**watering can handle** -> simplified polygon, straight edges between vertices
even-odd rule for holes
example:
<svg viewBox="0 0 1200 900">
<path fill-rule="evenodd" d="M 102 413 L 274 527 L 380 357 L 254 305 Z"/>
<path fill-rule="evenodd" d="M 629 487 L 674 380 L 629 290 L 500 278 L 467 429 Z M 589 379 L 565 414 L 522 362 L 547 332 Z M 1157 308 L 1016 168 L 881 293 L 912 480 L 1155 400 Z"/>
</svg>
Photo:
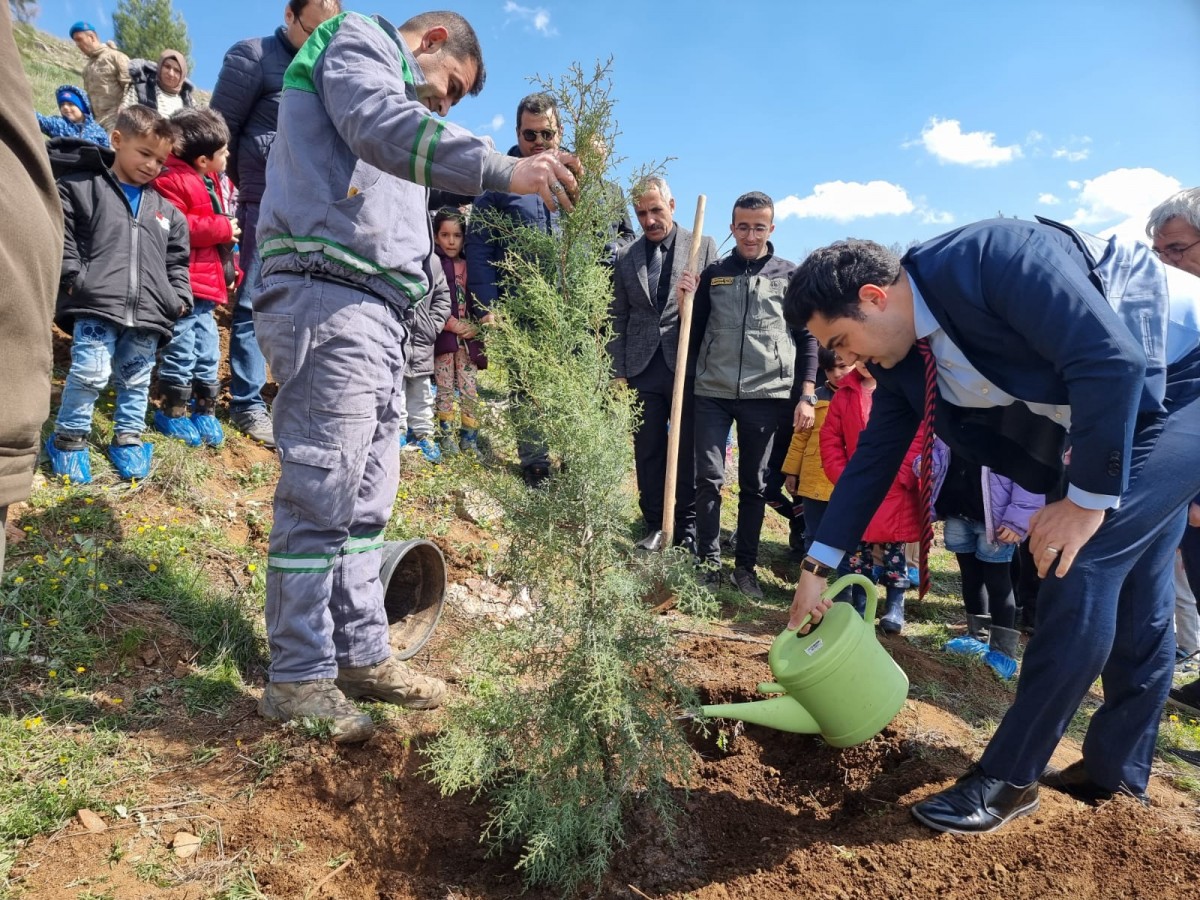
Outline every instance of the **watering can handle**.
<svg viewBox="0 0 1200 900">
<path fill-rule="evenodd" d="M 838 579 L 822 593 L 822 599 L 831 599 L 847 586 L 854 585 L 862 586 L 865 590 L 867 595 L 867 603 L 864 618 L 868 623 L 873 623 L 877 606 L 878 595 L 875 584 L 861 574 L 847 574 Z M 798 636 L 802 628 L 811 621 L 812 615 L 810 614 L 804 617 L 796 631 Z"/>
</svg>

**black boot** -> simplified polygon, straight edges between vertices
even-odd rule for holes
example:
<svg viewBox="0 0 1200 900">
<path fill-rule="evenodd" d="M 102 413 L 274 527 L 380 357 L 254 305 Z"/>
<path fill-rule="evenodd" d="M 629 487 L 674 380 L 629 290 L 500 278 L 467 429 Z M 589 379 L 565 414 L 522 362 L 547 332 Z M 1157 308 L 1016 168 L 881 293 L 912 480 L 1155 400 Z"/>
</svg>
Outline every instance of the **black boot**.
<svg viewBox="0 0 1200 900">
<path fill-rule="evenodd" d="M 988 643 L 990 634 L 991 616 L 987 614 L 974 615 L 967 613 L 967 635 L 983 643 Z"/>
<path fill-rule="evenodd" d="M 904 611 L 905 597 L 903 588 L 893 587 L 888 587 L 886 591 L 885 608 L 880 620 L 880 628 L 887 634 L 900 634 L 904 625 Z"/>
</svg>

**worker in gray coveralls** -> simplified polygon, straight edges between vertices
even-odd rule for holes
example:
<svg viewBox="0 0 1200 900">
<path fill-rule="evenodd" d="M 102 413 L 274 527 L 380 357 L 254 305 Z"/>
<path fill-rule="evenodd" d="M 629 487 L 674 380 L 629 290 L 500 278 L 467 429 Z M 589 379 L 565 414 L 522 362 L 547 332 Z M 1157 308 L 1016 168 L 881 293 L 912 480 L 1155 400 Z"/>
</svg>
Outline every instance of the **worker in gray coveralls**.
<svg viewBox="0 0 1200 900">
<path fill-rule="evenodd" d="M 456 13 L 418 14 L 397 29 L 381 17 L 345 12 L 318 25 L 287 69 L 258 228 L 264 288 L 254 301 L 255 332 L 280 389 L 274 404 L 274 432 L 281 460 L 269 546 L 266 616 L 272 662 L 259 713 L 278 722 L 307 716 L 330 720 L 336 742 L 363 741 L 372 734 L 372 721 L 347 698 L 370 698 L 421 710 L 439 705 L 446 689 L 442 681 L 415 673 L 392 656 L 379 574 L 383 534 L 398 486 L 398 402 L 402 399 L 406 338 L 414 307 L 429 301 L 433 241 L 426 207 L 429 187 L 471 196 L 488 189 L 538 195 L 553 208 L 571 209 L 579 165 L 574 156 L 558 152 L 517 159 L 497 152 L 488 140 L 438 118 L 465 96 L 478 94 L 486 76 L 477 37 L 468 22 Z"/>
</svg>

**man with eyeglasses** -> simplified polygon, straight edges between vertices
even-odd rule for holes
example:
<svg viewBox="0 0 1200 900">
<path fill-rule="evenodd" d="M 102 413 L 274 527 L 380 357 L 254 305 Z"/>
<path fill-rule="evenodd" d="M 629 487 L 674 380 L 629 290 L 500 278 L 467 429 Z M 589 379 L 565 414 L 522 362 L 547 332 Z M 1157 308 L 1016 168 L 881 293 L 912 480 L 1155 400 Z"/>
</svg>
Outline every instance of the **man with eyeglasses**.
<svg viewBox="0 0 1200 900">
<path fill-rule="evenodd" d="M 397 28 L 382 17 L 343 13 L 317 25 L 285 73 L 258 228 L 263 285 L 254 298 L 255 333 L 280 388 L 273 407 L 274 432 L 281 462 L 268 555 L 266 619 L 272 662 L 258 712 L 275 721 L 312 717 L 331 720 L 334 741 L 355 742 L 370 738 L 374 725 L 350 700 L 370 698 L 418 710 L 438 706 L 447 690 L 441 680 L 414 672 L 392 655 L 380 573 L 384 529 L 391 515 L 399 480 L 398 429 L 410 333 L 417 311 L 428 307 L 441 269 L 432 267 L 433 237 L 427 210 L 430 187 L 473 195 L 489 189 L 539 195 L 546 204 L 570 210 L 578 189 L 576 158 L 554 151 L 519 160 L 497 153 L 492 142 L 442 119 L 462 98 L 480 93 L 486 79 L 482 53 L 474 28 L 457 12 L 419 13 Z"/>
<path fill-rule="evenodd" d="M 698 284 L 685 273 L 680 282 L 684 291 L 696 286 L 689 351 L 689 374 L 694 376 L 696 547 L 702 582 L 710 588 L 720 584 L 720 509 L 725 467 L 725 443 L 731 424 L 736 423 L 738 440 L 738 523 L 732 584 L 744 595 L 758 600 L 763 597 L 755 572 L 766 499 L 766 475 L 780 421 L 791 419 L 791 395 L 796 376 L 796 342 L 783 317 L 783 295 L 795 264 L 776 256 L 769 238 L 774 229 L 772 198 L 756 190 L 739 196 L 734 205 L 730 230 L 736 240 L 734 250 L 702 271 Z M 805 394 L 813 394 L 816 374 L 814 349 L 811 369 L 800 373 Z"/>
<path fill-rule="evenodd" d="M 1195 276 L 1200 276 L 1200 188 L 1192 188 L 1178 192 L 1156 207 L 1149 215 L 1146 232 L 1152 241 L 1154 252 L 1167 264 Z M 1187 527 L 1180 545 L 1182 560 L 1188 582 L 1194 593 L 1200 586 L 1200 496 L 1189 504 Z M 1171 689 L 1167 703 L 1191 715 L 1200 715 L 1200 679 Z M 1195 763 L 1200 760 L 1200 755 L 1193 754 L 1189 761 Z"/>
<path fill-rule="evenodd" d="M 262 393 L 267 381 L 266 361 L 254 335 L 253 297 L 261 288 L 261 262 L 256 235 L 261 202 L 266 182 L 267 156 L 278 128 L 279 107 L 285 72 L 316 26 L 341 12 L 341 0 L 289 0 L 283 11 L 284 23 L 272 35 L 239 41 L 226 52 L 211 100 L 211 107 L 222 114 L 230 131 L 228 175 L 240 192 L 237 213 L 241 234 L 239 263 L 245 274 L 236 296 L 230 327 L 229 353 L 230 375 L 230 419 L 237 429 L 270 449 L 275 447 L 271 417 Z"/>
</svg>

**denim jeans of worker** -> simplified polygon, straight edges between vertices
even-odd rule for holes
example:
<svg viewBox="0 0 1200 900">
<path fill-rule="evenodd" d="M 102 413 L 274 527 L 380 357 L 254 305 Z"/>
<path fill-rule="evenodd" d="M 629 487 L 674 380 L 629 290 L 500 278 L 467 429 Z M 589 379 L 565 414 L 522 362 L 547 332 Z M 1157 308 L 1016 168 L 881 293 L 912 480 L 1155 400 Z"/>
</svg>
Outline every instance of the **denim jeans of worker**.
<svg viewBox="0 0 1200 900">
<path fill-rule="evenodd" d="M 219 340 L 217 328 L 213 313 L 216 305 L 214 301 L 197 299 L 192 311 L 175 322 L 172 340 L 163 348 L 158 377 L 161 382 L 190 387 L 195 383 L 214 384 L 218 382 Z"/>
<path fill-rule="evenodd" d="M 238 208 L 242 234 L 240 245 L 240 264 L 245 276 L 237 292 L 231 320 L 229 349 L 230 381 L 230 410 L 234 413 L 245 412 L 257 408 L 267 408 L 261 393 L 267 381 L 266 361 L 255 335 L 253 319 L 253 297 L 262 290 L 261 259 L 256 240 L 256 230 L 259 211 L 259 203 L 247 203 Z"/>
<path fill-rule="evenodd" d="M 141 434 L 144 429 L 151 377 L 160 335 L 144 329 L 125 328 L 96 318 L 80 317 L 75 320 L 71 351 L 72 363 L 65 382 L 55 428 L 58 433 L 87 436 L 91 430 L 94 407 L 101 391 L 112 381 L 116 388 L 113 422 L 115 434 Z"/>
</svg>

